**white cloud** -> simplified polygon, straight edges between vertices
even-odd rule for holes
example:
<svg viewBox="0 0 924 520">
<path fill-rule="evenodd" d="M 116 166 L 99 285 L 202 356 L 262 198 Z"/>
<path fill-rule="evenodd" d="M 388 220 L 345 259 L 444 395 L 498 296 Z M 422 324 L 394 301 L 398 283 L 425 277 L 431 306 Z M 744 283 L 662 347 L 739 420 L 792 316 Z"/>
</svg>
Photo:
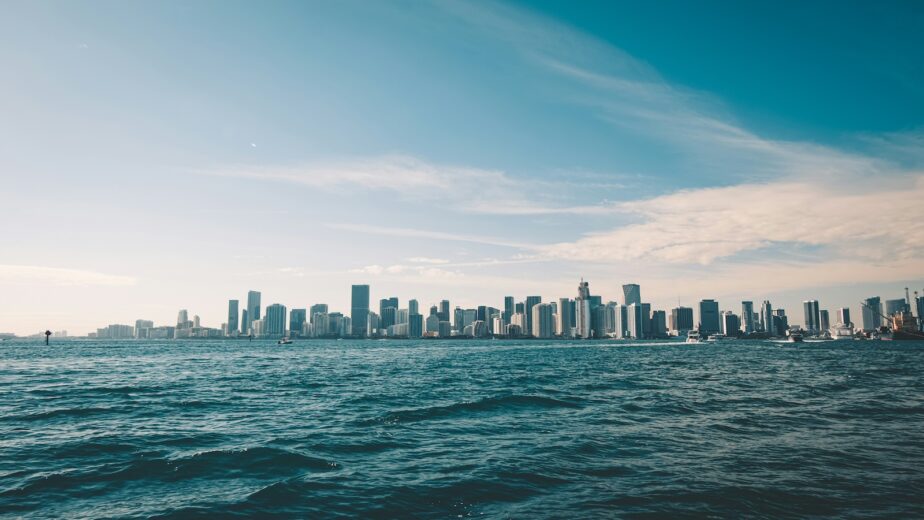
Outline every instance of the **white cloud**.
<svg viewBox="0 0 924 520">
<path fill-rule="evenodd" d="M 130 286 L 136 284 L 136 279 L 128 276 L 106 274 L 90 271 L 73 269 L 23 265 L 0 265 L 0 284 L 4 285 L 69 286 Z"/>
<path fill-rule="evenodd" d="M 350 270 L 351 273 L 365 274 L 375 276 L 402 275 L 402 278 L 423 278 L 429 280 L 434 280 L 457 279 L 464 276 L 464 273 L 431 266 L 417 265 L 410 265 L 397 264 L 384 267 L 380 265 L 374 264 L 355 269 Z"/>
<path fill-rule="evenodd" d="M 450 262 L 449 260 L 445 259 L 426 257 L 412 257 L 407 259 L 408 262 L 421 264 L 446 264 Z"/>
</svg>

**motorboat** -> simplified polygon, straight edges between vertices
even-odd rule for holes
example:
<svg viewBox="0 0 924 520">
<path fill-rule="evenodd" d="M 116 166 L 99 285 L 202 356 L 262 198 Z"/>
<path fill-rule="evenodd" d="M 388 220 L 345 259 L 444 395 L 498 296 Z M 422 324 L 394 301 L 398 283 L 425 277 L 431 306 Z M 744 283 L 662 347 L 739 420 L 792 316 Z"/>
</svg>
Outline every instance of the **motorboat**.
<svg viewBox="0 0 924 520">
<path fill-rule="evenodd" d="M 286 344 L 291 344 L 293 343 L 291 339 L 287 337 L 283 337 L 277 341 L 277 344 L 285 345 Z"/>
<path fill-rule="evenodd" d="M 702 339 L 700 334 L 698 330 L 692 330 L 687 333 L 686 343 L 699 343 Z"/>
</svg>

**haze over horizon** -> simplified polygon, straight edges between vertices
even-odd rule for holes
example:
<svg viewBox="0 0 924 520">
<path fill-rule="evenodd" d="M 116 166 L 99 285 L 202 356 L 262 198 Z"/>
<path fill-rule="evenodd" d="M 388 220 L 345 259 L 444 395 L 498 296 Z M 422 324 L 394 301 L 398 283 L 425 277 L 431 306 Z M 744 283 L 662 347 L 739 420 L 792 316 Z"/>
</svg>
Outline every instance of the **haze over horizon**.
<svg viewBox="0 0 924 520">
<path fill-rule="evenodd" d="M 801 320 L 801 300 L 818 298 L 823 309 L 853 308 L 866 296 L 904 297 L 904 287 L 924 291 L 924 9 L 915 2 L 778 4 L 569 2 L 235 2 L 81 3 L 6 2 L 0 17 L 0 169 L 3 190 L 0 331 L 26 335 L 48 328 L 80 335 L 101 326 L 143 318 L 167 325 L 183 307 L 215 328 L 225 319 L 228 299 L 244 300 L 249 289 L 262 291 L 264 302 L 303 308 L 321 302 L 348 313 L 351 283 L 370 284 L 373 302 L 388 296 L 419 299 L 422 308 L 446 298 L 455 306 L 500 305 L 505 295 L 574 296 L 579 278 L 589 280 L 591 293 L 619 301 L 623 283 L 639 283 L 645 300 L 659 310 L 716 298 L 724 309 L 739 310 L 741 300 L 769 300 Z"/>
</svg>

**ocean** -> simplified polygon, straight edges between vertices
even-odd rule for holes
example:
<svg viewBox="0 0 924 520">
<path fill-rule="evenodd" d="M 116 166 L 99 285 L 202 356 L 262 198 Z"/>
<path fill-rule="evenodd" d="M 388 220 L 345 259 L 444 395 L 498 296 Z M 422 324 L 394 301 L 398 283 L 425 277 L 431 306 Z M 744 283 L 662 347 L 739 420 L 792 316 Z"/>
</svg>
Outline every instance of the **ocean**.
<svg viewBox="0 0 924 520">
<path fill-rule="evenodd" d="M 296 341 L 292 346 L 258 341 L 126 341 L 54 340 L 48 348 L 35 339 L 0 342 L 0 515 L 11 517 L 120 518 L 258 517 L 263 518 L 400 518 L 827 517 L 833 516 L 924 517 L 924 342 L 827 342 L 794 344 L 766 341 L 726 341 L 712 344 L 600 341 Z"/>
</svg>

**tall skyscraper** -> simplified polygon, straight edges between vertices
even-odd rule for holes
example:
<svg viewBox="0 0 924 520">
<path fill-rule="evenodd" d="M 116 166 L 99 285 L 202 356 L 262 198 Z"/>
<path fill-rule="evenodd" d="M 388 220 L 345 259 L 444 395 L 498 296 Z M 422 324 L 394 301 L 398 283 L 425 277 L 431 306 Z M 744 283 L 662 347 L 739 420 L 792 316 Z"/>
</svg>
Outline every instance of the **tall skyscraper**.
<svg viewBox="0 0 924 520">
<path fill-rule="evenodd" d="M 920 330 L 924 332 L 924 296 L 918 296 L 917 290 L 915 292 L 915 300 L 916 313 Z"/>
<path fill-rule="evenodd" d="M 313 326 L 316 322 L 316 316 L 328 314 L 329 308 L 327 304 L 320 303 L 313 305 L 309 308 L 309 313 L 308 319 Z"/>
<path fill-rule="evenodd" d="M 440 321 L 449 322 L 451 318 L 450 311 L 450 302 L 447 300 L 441 300 L 439 306 L 439 314 L 438 314 Z"/>
<path fill-rule="evenodd" d="M 662 338 L 667 336 L 666 312 L 662 310 L 656 310 L 651 313 L 649 338 Z"/>
<path fill-rule="evenodd" d="M 575 299 L 575 336 L 579 338 L 586 339 L 592 337 L 592 327 L 591 296 L 589 290 L 589 283 L 581 279 L 578 288 L 578 293 Z"/>
<path fill-rule="evenodd" d="M 558 308 L 556 328 L 556 333 L 565 337 L 571 337 L 572 322 L 574 321 L 573 310 L 573 302 L 568 298 L 560 298 Z"/>
<path fill-rule="evenodd" d="M 532 329 L 532 307 L 542 302 L 540 296 L 527 296 L 525 304 L 525 311 L 527 323 L 527 333 L 531 335 Z"/>
<path fill-rule="evenodd" d="M 641 304 L 634 303 L 627 306 L 627 336 L 636 339 L 640 339 L 644 337 L 643 324 L 643 313 Z"/>
<path fill-rule="evenodd" d="M 351 319 L 352 335 L 358 337 L 364 336 L 368 325 L 368 314 L 370 310 L 370 296 L 369 285 L 358 285 L 354 284 L 351 288 Z"/>
<path fill-rule="evenodd" d="M 760 317 L 763 330 L 771 336 L 776 335 L 773 323 L 773 313 L 771 304 L 768 300 L 764 300 L 761 306 L 761 312 Z"/>
<path fill-rule="evenodd" d="M 686 333 L 695 328 L 694 323 L 694 313 L 693 308 L 685 307 L 680 306 L 671 310 L 671 330 L 676 334 L 680 336 L 686 335 Z"/>
<path fill-rule="evenodd" d="M 392 298 L 381 299 L 379 305 L 379 313 L 381 321 L 381 327 L 384 329 L 396 324 L 398 301 L 398 297 L 390 297 Z"/>
<path fill-rule="evenodd" d="M 748 334 L 753 333 L 756 329 L 756 316 L 754 312 L 753 301 L 742 301 L 742 309 L 741 320 L 743 331 Z"/>
<path fill-rule="evenodd" d="M 253 321 L 259 320 L 261 317 L 261 292 L 251 290 L 248 292 L 247 305 L 247 322 L 242 324 L 244 332 L 250 332 Z"/>
<path fill-rule="evenodd" d="M 820 310 L 819 315 L 820 316 L 819 327 L 820 327 L 819 332 L 824 332 L 829 330 L 831 326 L 830 324 L 829 311 L 827 310 Z"/>
<path fill-rule="evenodd" d="M 641 305 L 642 302 L 640 294 L 640 286 L 637 284 L 623 284 L 624 300 L 624 304 L 628 306 L 634 303 Z"/>
<path fill-rule="evenodd" d="M 554 325 L 552 309 L 551 305 L 547 303 L 538 303 L 532 307 L 532 325 L 531 334 L 537 338 L 551 338 L 554 332 Z"/>
<path fill-rule="evenodd" d="M 848 327 L 852 325 L 850 314 L 850 309 L 845 307 L 838 310 L 838 325 L 848 326 Z"/>
<path fill-rule="evenodd" d="M 419 309 L 419 304 L 418 300 L 414 299 L 410 299 L 408 302 L 408 311 L 410 316 L 418 315 L 420 314 Z"/>
<path fill-rule="evenodd" d="M 882 307 L 880 297 L 876 296 L 865 299 L 861 309 L 862 313 L 862 323 L 864 331 L 872 331 L 878 329 L 882 323 Z"/>
<path fill-rule="evenodd" d="M 289 335 L 293 337 L 301 335 L 307 320 L 307 310 L 303 308 L 298 309 L 292 309 L 289 313 Z"/>
<path fill-rule="evenodd" d="M 722 328 L 722 332 L 725 336 L 734 337 L 739 334 L 741 327 L 741 319 L 731 311 L 723 311 L 721 314 Z"/>
<path fill-rule="evenodd" d="M 821 330 L 820 323 L 820 312 L 818 300 L 808 300 L 803 302 L 805 321 L 805 328 L 808 332 L 816 333 Z"/>
<path fill-rule="evenodd" d="M 182 309 L 178 312 L 177 323 L 177 328 L 188 328 L 187 325 L 189 321 L 188 316 L 188 312 L 186 309 Z"/>
<path fill-rule="evenodd" d="M 242 324 L 249 324 L 250 322 L 248 316 L 248 312 L 246 308 L 242 310 L 242 316 L 241 320 L 242 326 L 241 332 L 246 335 L 250 335 L 250 326 Z"/>
<path fill-rule="evenodd" d="M 275 303 L 267 307 L 266 312 L 266 316 L 264 320 L 264 335 L 268 337 L 282 337 L 286 332 L 286 306 Z"/>
<path fill-rule="evenodd" d="M 905 299 L 891 299 L 885 301 L 885 312 L 886 316 L 891 317 L 895 314 L 905 311 L 907 306 Z"/>
<path fill-rule="evenodd" d="M 513 296 L 504 296 L 504 312 L 502 317 L 505 325 L 509 324 L 512 317 L 515 312 L 515 301 Z"/>
<path fill-rule="evenodd" d="M 239 300 L 229 300 L 227 324 L 227 334 L 230 336 L 234 336 L 238 333 L 239 327 L 238 317 L 239 317 Z"/>
<path fill-rule="evenodd" d="M 699 307 L 699 330 L 701 334 L 713 334 L 721 332 L 722 328 L 720 318 L 718 302 L 710 299 L 700 300 Z"/>
</svg>

